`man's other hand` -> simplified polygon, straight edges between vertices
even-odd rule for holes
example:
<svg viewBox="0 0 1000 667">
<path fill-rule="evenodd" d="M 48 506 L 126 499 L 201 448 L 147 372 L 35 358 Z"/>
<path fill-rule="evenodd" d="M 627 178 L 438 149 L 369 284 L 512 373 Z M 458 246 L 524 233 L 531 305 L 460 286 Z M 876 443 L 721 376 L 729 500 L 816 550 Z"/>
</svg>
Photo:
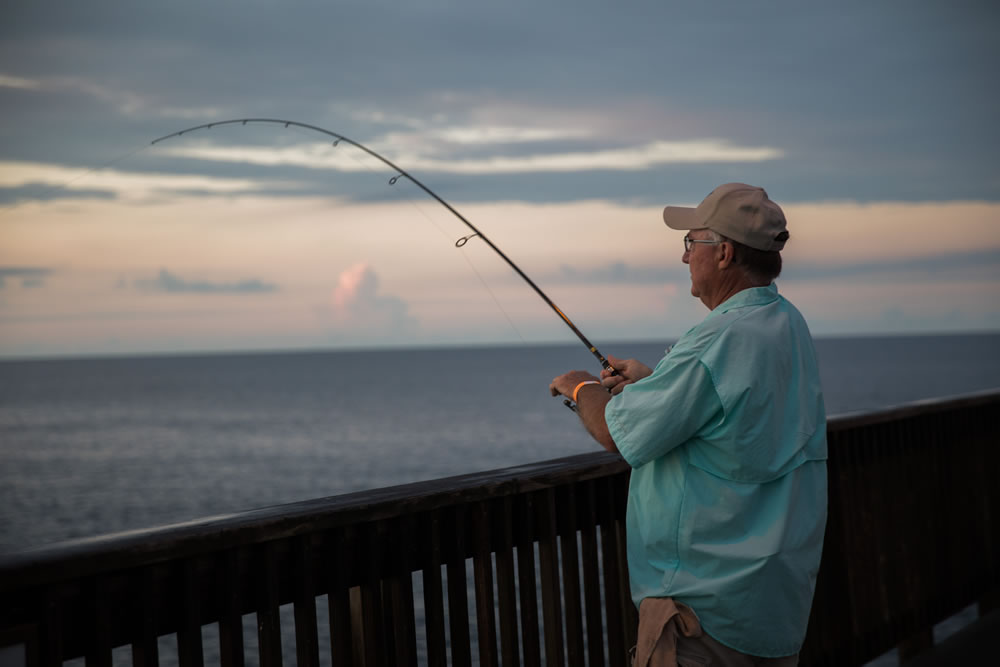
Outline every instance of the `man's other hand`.
<svg viewBox="0 0 1000 667">
<path fill-rule="evenodd" d="M 563 395 L 572 399 L 574 390 L 582 382 L 599 380 L 594 375 L 586 371 L 578 370 L 574 370 L 554 378 L 550 386 L 550 392 L 552 396 Z"/>
<path fill-rule="evenodd" d="M 608 360 L 618 374 L 613 376 L 609 370 L 601 371 L 601 381 L 603 386 L 610 391 L 612 395 L 617 395 L 629 384 L 647 377 L 652 374 L 652 369 L 635 359 L 622 359 L 609 355 Z"/>
</svg>

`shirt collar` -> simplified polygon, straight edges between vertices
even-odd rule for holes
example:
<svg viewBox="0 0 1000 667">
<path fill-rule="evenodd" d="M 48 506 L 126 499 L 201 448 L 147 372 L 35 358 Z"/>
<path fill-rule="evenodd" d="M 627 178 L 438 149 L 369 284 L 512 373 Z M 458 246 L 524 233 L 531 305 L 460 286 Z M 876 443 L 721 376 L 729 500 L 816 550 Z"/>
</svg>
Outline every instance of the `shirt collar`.
<svg viewBox="0 0 1000 667">
<path fill-rule="evenodd" d="M 742 290 L 733 295 L 714 309 L 711 313 L 723 313 L 733 309 L 751 306 L 757 306 L 766 304 L 775 301 L 779 296 L 776 284 L 772 282 L 771 284 L 765 287 L 754 287 Z"/>
</svg>

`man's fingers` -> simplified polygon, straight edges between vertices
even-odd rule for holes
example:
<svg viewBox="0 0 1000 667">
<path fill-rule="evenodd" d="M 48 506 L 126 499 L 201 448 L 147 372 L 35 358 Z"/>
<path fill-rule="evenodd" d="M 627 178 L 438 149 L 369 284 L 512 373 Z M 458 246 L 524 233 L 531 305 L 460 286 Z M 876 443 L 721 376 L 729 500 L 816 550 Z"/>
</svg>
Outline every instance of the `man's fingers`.
<svg viewBox="0 0 1000 667">
<path fill-rule="evenodd" d="M 609 354 L 607 358 L 611 366 L 616 370 L 617 375 L 627 379 L 627 374 L 625 371 L 629 364 L 629 360 L 619 358 Z M 614 377 L 609 370 L 602 371 L 602 377 Z"/>
<path fill-rule="evenodd" d="M 626 385 L 631 382 L 620 376 L 607 377 L 602 382 L 602 384 L 612 395 L 616 395 L 622 391 Z"/>
</svg>

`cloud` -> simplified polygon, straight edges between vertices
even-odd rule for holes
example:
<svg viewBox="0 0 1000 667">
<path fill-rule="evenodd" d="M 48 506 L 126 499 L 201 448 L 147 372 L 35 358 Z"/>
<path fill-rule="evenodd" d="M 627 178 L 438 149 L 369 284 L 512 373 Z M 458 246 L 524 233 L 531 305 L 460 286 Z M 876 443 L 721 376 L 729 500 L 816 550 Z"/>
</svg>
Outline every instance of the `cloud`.
<svg viewBox="0 0 1000 667">
<path fill-rule="evenodd" d="M 473 159 L 450 159 L 436 158 L 416 151 L 411 154 L 388 156 L 395 162 L 406 165 L 406 170 L 462 174 L 486 174 L 591 171 L 595 170 L 636 171 L 669 164 L 726 163 L 756 163 L 782 158 L 783 153 L 780 149 L 765 146 L 751 147 L 737 146 L 723 139 L 698 139 L 681 141 L 657 141 L 618 148 L 542 153 L 519 156 L 497 156 Z M 165 153 L 177 157 L 223 162 L 234 162 L 270 166 L 295 166 L 316 169 L 331 169 L 341 171 L 368 171 L 371 167 L 344 151 L 331 151 L 329 144 L 313 144 L 279 147 L 224 147 L 204 145 L 163 148 Z M 374 141 L 373 146 L 385 141 Z"/>
<path fill-rule="evenodd" d="M 41 83 L 36 80 L 19 77 L 0 74 L 0 88 L 11 88 L 23 90 L 34 90 L 41 87 Z"/>
<path fill-rule="evenodd" d="M 1000 248 L 992 248 L 934 254 L 924 254 L 914 257 L 888 258 L 878 261 L 804 264 L 792 266 L 782 274 L 796 280 L 822 280 L 835 279 L 843 281 L 870 280 L 874 277 L 883 278 L 914 276 L 924 281 L 958 280 L 963 281 L 972 279 L 995 280 L 1000 286 Z"/>
<path fill-rule="evenodd" d="M 141 198 L 156 194 L 213 194 L 217 195 L 256 194 L 266 188 L 278 191 L 298 188 L 298 184 L 285 181 L 261 182 L 247 179 L 216 177 L 198 174 L 171 174 L 151 172 L 123 171 L 112 169 L 83 169 L 57 164 L 9 161 L 0 161 L 0 201 L 25 199 L 42 200 L 61 198 Z M 79 182 L 86 177 L 89 187 L 82 187 Z"/>
<path fill-rule="evenodd" d="M 26 267 L 0 266 L 0 289 L 5 288 L 7 278 L 20 278 L 22 287 L 28 288 L 39 287 L 44 285 L 45 278 L 51 274 L 53 270 L 42 267 Z"/>
<path fill-rule="evenodd" d="M 426 137 L 460 145 L 511 144 L 589 138 L 593 133 L 583 128 L 561 127 L 529 127 L 494 125 L 475 125 L 473 126 L 455 126 L 432 130 L 426 133 Z"/>
<path fill-rule="evenodd" d="M 184 279 L 162 268 L 155 279 L 139 280 L 134 282 L 135 286 L 144 290 L 175 293 L 224 294 L 241 294 L 270 292 L 276 290 L 276 285 L 263 282 L 257 279 L 247 279 L 234 283 L 217 283 L 205 281 Z"/>
<path fill-rule="evenodd" d="M 333 316 L 338 329 L 349 335 L 369 333 L 392 337 L 413 329 L 417 321 L 408 313 L 408 306 L 406 302 L 394 296 L 379 294 L 379 280 L 375 271 L 367 263 L 361 262 L 343 271 L 333 292 L 331 302 Z"/>
<path fill-rule="evenodd" d="M 674 267 L 668 268 L 641 266 L 633 266 L 623 261 L 614 261 L 605 265 L 581 269 L 565 264 L 561 265 L 558 275 L 554 280 L 575 284 L 661 284 L 685 279 L 688 273 L 686 267 Z"/>
<path fill-rule="evenodd" d="M 147 95 L 110 86 L 90 77 L 80 76 L 54 76 L 31 78 L 0 74 L 0 88 L 5 88 L 42 93 L 54 93 L 81 96 L 92 99 L 111 107 L 124 115 L 145 117 L 154 116 L 183 119 L 195 119 L 216 116 L 222 111 L 217 107 L 182 107 L 166 105 L 155 95 Z"/>
<path fill-rule="evenodd" d="M 747 13 L 741 3 L 727 2 L 728 11 L 654 3 L 635 13 L 594 5 L 567 24 L 563 2 L 519 12 L 497 6 L 416 3 L 387 12 L 382 3 L 340 3 L 309 7 L 315 20 L 303 22 L 273 3 L 249 3 L 238 12 L 208 10 L 189 0 L 130 9 L 78 2 L 51 13 L 23 2 L 0 30 L 6 133 L 2 143 L 22 158 L 55 161 L 70 152 L 79 163 L 165 130 L 161 114 L 211 121 L 233 113 L 280 114 L 333 127 L 369 141 L 377 131 L 422 129 L 433 139 L 472 149 L 564 139 L 609 138 L 600 150 L 646 149 L 654 139 L 693 141 L 724 136 L 732 148 L 763 147 L 786 154 L 773 171 L 741 173 L 725 166 L 699 174 L 693 192 L 702 193 L 723 180 L 784 181 L 795 198 L 998 198 L 997 167 L 992 152 L 998 98 L 989 83 L 999 47 L 988 2 L 974 9 L 949 3 L 921 3 L 902 12 L 891 3 L 851 3 L 831 9 L 774 6 Z M 649 199 L 677 186 L 679 174 L 667 173 L 603 187 L 602 194 L 627 189 Z M 557 175 L 534 188 L 560 200 L 567 189 L 562 164 L 529 164 Z M 477 162 L 464 165 L 456 173 L 494 173 L 517 165 Z M 732 77 L 732 62 L 769 76 Z M 713 58 L 693 56 L 719 34 Z M 351 26 L 330 40 L 329 25 Z M 755 39 L 762 26 L 773 28 L 768 40 Z M 594 192 L 596 184 L 577 185 L 577 191 Z M 649 44 L 659 45 L 651 67 Z M 562 151 L 540 151 L 538 156 L 562 155 Z"/>
<path fill-rule="evenodd" d="M 30 183 L 17 187 L 0 187 L 0 205 L 13 205 L 27 201 L 53 201 L 61 199 L 115 199 L 115 192 L 94 188 L 75 188 L 55 186 L 43 183 Z"/>
</svg>

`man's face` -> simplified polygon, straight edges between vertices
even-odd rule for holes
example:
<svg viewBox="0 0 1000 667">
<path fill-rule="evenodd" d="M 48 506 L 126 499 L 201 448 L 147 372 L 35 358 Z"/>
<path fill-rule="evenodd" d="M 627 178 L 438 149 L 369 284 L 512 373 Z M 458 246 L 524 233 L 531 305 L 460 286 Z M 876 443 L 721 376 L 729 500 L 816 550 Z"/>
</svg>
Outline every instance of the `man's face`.
<svg viewBox="0 0 1000 667">
<path fill-rule="evenodd" d="M 701 298 L 711 294 L 711 287 L 714 283 L 719 272 L 716 254 L 719 245 L 704 243 L 692 243 L 690 251 L 685 251 L 682 257 L 682 261 L 689 266 L 691 278 L 691 295 Z M 689 230 L 688 237 L 694 241 L 711 241 L 710 233 L 707 229 Z"/>
</svg>

